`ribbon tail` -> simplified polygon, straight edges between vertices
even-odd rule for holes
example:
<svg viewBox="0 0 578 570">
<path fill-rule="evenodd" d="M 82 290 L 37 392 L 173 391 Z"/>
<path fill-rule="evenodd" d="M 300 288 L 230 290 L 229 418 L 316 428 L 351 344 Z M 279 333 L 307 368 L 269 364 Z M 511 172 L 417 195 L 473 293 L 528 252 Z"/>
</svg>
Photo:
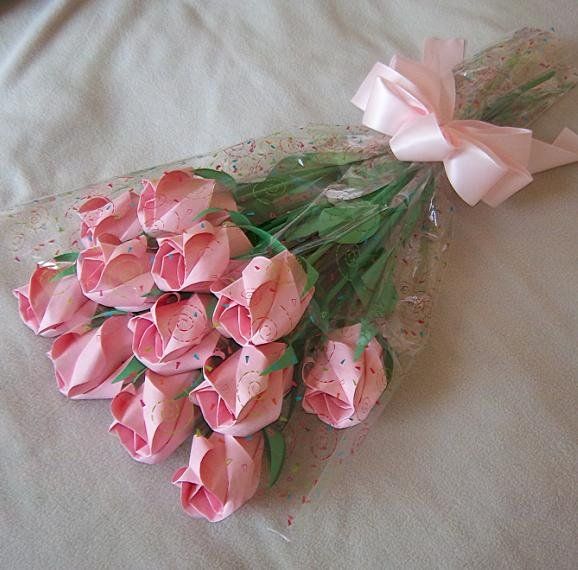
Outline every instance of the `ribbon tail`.
<svg viewBox="0 0 578 570">
<path fill-rule="evenodd" d="M 529 164 L 529 172 L 536 173 L 540 172 L 578 161 L 578 135 L 568 128 L 564 128 L 552 144 L 545 143 L 536 139 L 532 139 L 532 143 Z"/>
</svg>

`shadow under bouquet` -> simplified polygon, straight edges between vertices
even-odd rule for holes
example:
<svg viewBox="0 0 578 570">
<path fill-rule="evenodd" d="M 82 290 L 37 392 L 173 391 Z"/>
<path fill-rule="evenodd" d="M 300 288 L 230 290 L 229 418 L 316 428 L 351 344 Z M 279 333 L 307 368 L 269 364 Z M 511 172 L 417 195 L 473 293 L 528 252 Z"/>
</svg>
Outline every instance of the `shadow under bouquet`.
<svg viewBox="0 0 578 570">
<path fill-rule="evenodd" d="M 464 62 L 460 40 L 427 40 L 422 63 L 396 56 L 389 66 L 376 64 L 352 101 L 364 111 L 363 126 L 314 126 L 245 142 L 213 153 L 175 162 L 27 204 L 1 214 L 12 238 L 2 237 L 16 275 L 36 263 L 28 283 L 14 290 L 22 319 L 35 334 L 55 339 L 49 352 L 60 393 L 71 399 L 111 399 L 112 431 L 132 458 L 143 463 L 160 463 L 188 440 L 190 461 L 173 475 L 183 508 L 190 516 L 219 522 L 255 496 L 260 508 L 278 511 L 282 501 L 281 527 L 291 526 L 300 507 L 313 501 L 328 470 L 356 451 L 427 337 L 433 301 L 449 243 L 453 200 L 464 199 L 470 206 L 482 201 L 495 206 L 532 180 L 532 173 L 578 160 L 578 137 L 566 128 L 552 146 L 533 139 L 528 125 L 576 83 L 576 76 L 565 62 L 563 45 L 549 32 L 526 28 Z"/>
</svg>

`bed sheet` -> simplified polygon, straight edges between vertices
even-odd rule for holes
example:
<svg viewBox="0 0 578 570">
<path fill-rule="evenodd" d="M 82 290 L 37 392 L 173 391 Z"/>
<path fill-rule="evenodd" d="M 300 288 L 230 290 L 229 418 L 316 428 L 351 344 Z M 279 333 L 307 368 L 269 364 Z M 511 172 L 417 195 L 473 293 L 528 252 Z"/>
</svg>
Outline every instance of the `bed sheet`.
<svg viewBox="0 0 578 570">
<path fill-rule="evenodd" d="M 20 323 L 10 289 L 25 279 L 26 269 L 0 271 L 1 378 L 0 389 L 0 567 L 5 568 L 446 568 L 575 568 L 578 495 L 576 485 L 578 282 L 578 165 L 546 173 L 498 209 L 457 205 L 456 229 L 443 289 L 436 305 L 431 341 L 356 456 L 337 473 L 326 497 L 297 522 L 289 543 L 268 530 L 252 504 L 222 523 L 212 525 L 189 519 L 180 510 L 177 490 L 168 483 L 171 472 L 186 459 L 186 448 L 159 468 L 132 463 L 107 430 L 109 414 L 106 402 L 68 402 L 58 394 L 45 352 L 49 342 L 36 339 Z M 575 0 L 317 1 L 258 0 L 206 2 L 109 1 L 45 1 L 3 2 L 0 10 L 0 197 L 2 208 L 155 164 L 229 145 L 247 138 L 312 122 L 338 124 L 359 122 L 359 113 L 348 101 L 371 65 L 397 51 L 417 57 L 424 36 L 466 36 L 469 54 L 524 24 L 556 29 L 565 38 L 577 40 L 578 6 Z M 539 137 L 549 140 L 565 125 L 578 131 L 578 93 L 573 92 L 535 126 Z"/>
</svg>

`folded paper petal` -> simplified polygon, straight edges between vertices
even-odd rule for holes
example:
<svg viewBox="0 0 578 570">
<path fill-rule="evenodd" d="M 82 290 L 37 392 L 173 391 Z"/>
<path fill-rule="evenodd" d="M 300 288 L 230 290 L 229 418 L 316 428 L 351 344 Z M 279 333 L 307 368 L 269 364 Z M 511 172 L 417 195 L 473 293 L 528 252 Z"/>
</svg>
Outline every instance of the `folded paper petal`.
<svg viewBox="0 0 578 570">
<path fill-rule="evenodd" d="M 232 257 L 245 253 L 252 247 L 250 242 L 241 230 L 234 226 L 226 226 L 216 227 L 207 221 L 202 221 L 180 235 L 162 238 L 158 239 L 159 247 L 151 270 L 157 286 L 162 290 L 171 291 L 184 291 L 209 292 L 212 284 L 227 271 Z"/>
<path fill-rule="evenodd" d="M 194 226 L 198 222 L 197 217 L 201 212 L 209 208 L 219 208 L 227 210 L 237 210 L 236 204 L 229 191 L 218 184 L 215 180 L 202 178 L 195 175 L 191 169 L 166 172 L 157 180 L 143 180 L 143 188 L 137 209 L 140 222 L 147 234 L 158 237 L 182 233 Z M 208 220 L 216 224 L 225 219 L 227 214 L 214 213 L 206 216 Z"/>
<path fill-rule="evenodd" d="M 130 328 L 133 332 L 133 350 L 136 357 L 150 369 L 162 375 L 172 375 L 202 368 L 206 360 L 214 354 L 220 335 L 212 326 L 210 315 L 210 306 L 213 299 L 208 295 L 193 294 L 190 298 L 182 299 L 178 293 L 168 293 L 159 297 L 151 308 L 150 312 L 135 316 L 130 322 Z"/>
<path fill-rule="evenodd" d="M 276 421 L 280 416 L 283 398 L 292 385 L 293 366 L 266 374 L 262 373 L 281 357 L 287 347 L 282 343 L 272 343 L 258 346 L 247 345 L 235 352 L 215 368 L 204 367 L 205 380 L 190 393 L 190 399 L 199 406 L 204 419 L 215 432 L 237 436 L 247 436 Z"/>
<path fill-rule="evenodd" d="M 239 344 L 244 345 L 249 343 L 259 345 L 275 341 L 289 333 L 297 326 L 311 299 L 314 290 L 304 291 L 307 279 L 305 272 L 295 257 L 286 250 L 269 259 L 259 256 L 251 260 L 242 271 L 240 277 L 228 285 L 221 288 L 213 287 L 212 291 L 219 299 L 213 317 L 214 325 L 226 336 L 231 337 Z"/>
<path fill-rule="evenodd" d="M 96 245 L 81 252 L 77 262 L 77 273 L 81 288 L 85 296 L 100 304 L 127 311 L 137 311 L 144 310 L 153 303 L 146 295 L 150 292 L 154 285 L 154 281 L 150 271 L 152 266 L 153 255 L 147 251 L 147 239 L 143 236 L 121 243 L 117 237 L 107 234 L 100 237 Z"/>
<path fill-rule="evenodd" d="M 63 269 L 57 264 L 38 265 L 32 275 L 28 284 L 12 291 L 18 300 L 20 315 L 24 323 L 38 335 L 49 337 L 54 337 L 89 323 L 97 308 L 97 304 L 84 296 L 76 275 L 70 275 L 62 277 L 57 276 L 58 272 Z"/>
<path fill-rule="evenodd" d="M 382 348 L 376 340 L 372 338 L 359 360 L 354 359 L 355 349 L 361 329 L 359 324 L 331 332 L 328 339 L 322 350 L 313 358 L 307 358 L 303 364 L 303 378 L 306 388 L 303 399 L 303 408 L 307 412 L 316 414 L 320 420 L 336 428 L 344 428 L 354 426 L 366 418 L 386 386 L 387 382 L 382 356 Z"/>
<path fill-rule="evenodd" d="M 127 241 L 140 235 L 143 231 L 137 216 L 138 195 L 134 191 L 130 190 L 113 199 L 102 196 L 96 196 L 89 199 L 80 206 L 78 213 L 81 219 L 81 228 L 80 232 L 82 243 L 87 247 L 92 247 L 102 235 L 108 234 L 113 235 L 121 241 Z"/>
<path fill-rule="evenodd" d="M 121 382 L 111 383 L 133 357 L 131 346 L 132 335 L 128 327 L 129 316 L 120 315 L 107 318 L 100 327 L 68 332 L 55 340 L 48 355 L 53 362 L 58 388 L 66 396 L 72 399 L 88 399 L 111 398 L 119 392 L 122 386 Z"/>
<path fill-rule="evenodd" d="M 185 512 L 195 518 L 203 518 L 212 522 L 221 521 L 237 510 L 255 494 L 259 483 L 264 445 L 263 433 L 257 433 L 247 438 L 237 438 L 232 436 L 213 433 L 210 437 L 194 436 L 192 444 L 189 465 L 176 471 L 173 477 L 173 483 L 181 488 L 181 505 Z"/>
<path fill-rule="evenodd" d="M 191 434 L 198 414 L 194 405 L 185 397 L 174 399 L 192 384 L 193 378 L 190 373 L 167 376 L 162 376 L 147 370 L 143 384 L 136 388 L 133 383 L 128 385 L 114 397 L 111 403 L 111 410 L 114 420 L 109 429 L 110 433 L 115 433 L 123 446 L 134 459 L 142 463 L 153 464 L 162 462 L 178 448 Z"/>
</svg>

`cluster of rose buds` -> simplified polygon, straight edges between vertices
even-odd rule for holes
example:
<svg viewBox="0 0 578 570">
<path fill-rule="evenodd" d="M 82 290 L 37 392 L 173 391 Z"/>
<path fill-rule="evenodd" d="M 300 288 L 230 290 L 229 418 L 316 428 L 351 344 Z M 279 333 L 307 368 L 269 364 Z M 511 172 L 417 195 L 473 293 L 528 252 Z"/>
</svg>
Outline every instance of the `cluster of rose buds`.
<svg viewBox="0 0 578 570">
<path fill-rule="evenodd" d="M 145 463 L 160 463 L 194 433 L 189 465 L 175 473 L 174 482 L 181 487 L 182 505 L 188 514 L 217 522 L 232 513 L 255 493 L 260 477 L 264 440 L 261 430 L 279 418 L 284 397 L 293 385 L 293 367 L 270 370 L 288 348 L 282 339 L 297 327 L 314 292 L 305 290 L 307 277 L 298 260 L 287 250 L 272 257 L 250 256 L 252 245 L 242 229 L 232 223 L 227 213 L 237 209 L 231 193 L 214 180 L 197 176 L 190 170 L 166 172 L 158 181 L 145 181 L 142 194 L 129 191 L 112 200 L 93 196 L 80 207 L 82 250 L 74 260 L 62 255 L 37 267 L 27 285 L 15 290 L 23 320 L 36 334 L 56 338 L 48 355 L 52 360 L 59 390 L 71 399 L 110 398 L 113 422 L 110 428 L 133 459 Z"/>
<path fill-rule="evenodd" d="M 174 483 L 180 486 L 182 506 L 189 515 L 215 521 L 222 520 L 250 499 L 258 487 L 264 446 L 263 429 L 279 420 L 284 398 L 293 386 L 293 365 L 278 366 L 288 346 L 285 339 L 298 326 L 315 292 L 299 260 L 286 249 L 270 257 L 250 254 L 254 247 L 243 230 L 229 219 L 237 207 L 230 192 L 214 180 L 198 176 L 189 170 L 169 171 L 156 181 L 146 181 L 140 195 L 130 190 L 112 200 L 101 197 L 90 198 L 80 207 L 82 252 L 65 254 L 38 265 L 27 285 L 16 290 L 22 320 L 38 335 L 56 337 L 48 354 L 53 363 L 59 391 L 71 399 L 110 398 L 113 422 L 110 428 L 133 459 L 147 464 L 162 462 L 194 432 L 189 465 L 175 473 Z M 353 325 L 330 332 L 324 345 L 302 361 L 303 409 L 338 429 L 364 421 L 386 385 L 382 348 L 373 338 L 359 359 L 353 358 L 361 326 Z"/>
</svg>

